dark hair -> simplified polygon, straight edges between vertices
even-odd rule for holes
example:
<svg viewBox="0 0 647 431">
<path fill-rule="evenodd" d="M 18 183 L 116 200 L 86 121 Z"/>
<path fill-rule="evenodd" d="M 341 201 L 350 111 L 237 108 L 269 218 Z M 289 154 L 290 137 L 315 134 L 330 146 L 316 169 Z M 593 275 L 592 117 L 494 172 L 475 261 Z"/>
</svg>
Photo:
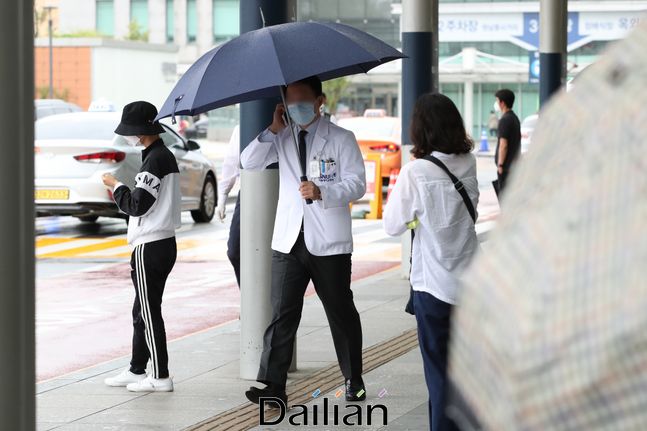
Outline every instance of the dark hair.
<svg viewBox="0 0 647 431">
<path fill-rule="evenodd" d="M 515 97 L 514 93 L 511 90 L 507 89 L 500 89 L 495 93 L 495 97 L 497 98 L 505 104 L 508 109 L 512 109 L 513 105 L 514 105 Z"/>
<path fill-rule="evenodd" d="M 472 139 L 467 135 L 461 115 L 453 102 L 447 96 L 437 93 L 429 93 L 419 97 L 415 105 L 410 126 L 410 138 L 414 146 L 411 152 L 415 158 L 422 158 L 436 151 L 448 154 L 460 154 L 472 152 L 474 145 Z"/>
<path fill-rule="evenodd" d="M 323 96 L 322 82 L 318 76 L 310 76 L 312 77 L 305 78 L 301 80 L 296 81 L 288 85 L 297 84 L 303 84 L 311 88 L 315 95 L 315 97 Z"/>
</svg>

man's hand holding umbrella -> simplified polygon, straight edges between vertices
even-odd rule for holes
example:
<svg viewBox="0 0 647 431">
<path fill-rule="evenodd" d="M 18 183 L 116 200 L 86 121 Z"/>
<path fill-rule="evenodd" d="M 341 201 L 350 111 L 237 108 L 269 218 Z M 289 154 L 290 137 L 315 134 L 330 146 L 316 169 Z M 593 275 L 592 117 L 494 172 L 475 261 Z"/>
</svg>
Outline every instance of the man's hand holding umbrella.
<svg viewBox="0 0 647 431">
<path fill-rule="evenodd" d="M 321 199 L 321 191 L 315 183 L 311 181 L 305 181 L 301 183 L 299 190 L 303 199 L 309 199 L 315 201 Z"/>
</svg>

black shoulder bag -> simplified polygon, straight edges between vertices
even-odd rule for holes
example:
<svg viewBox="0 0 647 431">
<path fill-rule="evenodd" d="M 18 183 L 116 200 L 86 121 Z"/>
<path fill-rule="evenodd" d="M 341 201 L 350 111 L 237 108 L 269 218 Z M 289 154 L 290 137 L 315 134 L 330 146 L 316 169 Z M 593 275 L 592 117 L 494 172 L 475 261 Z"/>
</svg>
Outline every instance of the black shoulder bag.
<svg viewBox="0 0 647 431">
<path fill-rule="evenodd" d="M 455 188 L 461 196 L 470 215 L 475 224 L 476 222 L 476 212 L 471 200 L 461 181 L 457 177 L 453 175 L 444 163 L 434 156 L 428 155 L 423 158 L 433 163 L 443 170 L 446 173 L 453 183 Z M 407 304 L 404 310 L 408 313 L 414 315 L 413 298 L 413 289 L 410 287 L 410 296 Z M 410 268 L 410 274 L 411 270 L 413 251 L 413 242 L 415 234 L 415 230 L 411 229 L 411 245 Z"/>
</svg>

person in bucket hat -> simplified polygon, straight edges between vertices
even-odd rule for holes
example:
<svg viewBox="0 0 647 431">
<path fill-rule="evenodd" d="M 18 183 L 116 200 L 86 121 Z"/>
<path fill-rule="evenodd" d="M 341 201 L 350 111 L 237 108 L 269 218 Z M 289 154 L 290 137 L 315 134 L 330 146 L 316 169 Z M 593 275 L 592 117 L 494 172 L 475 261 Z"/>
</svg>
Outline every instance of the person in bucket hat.
<svg viewBox="0 0 647 431">
<path fill-rule="evenodd" d="M 158 115 L 156 107 L 146 101 L 137 101 L 124 106 L 121 121 L 114 133 L 120 135 L 132 146 L 143 145 L 142 166 L 135 178 L 135 186 L 132 190 L 110 174 L 103 174 L 103 183 L 112 189 L 114 199 L 120 210 L 129 216 L 127 240 L 134 248 L 131 258 L 131 276 L 135 290 L 135 298 L 132 313 L 134 326 L 130 366 L 117 375 L 106 379 L 107 386 L 124 387 L 133 392 L 173 392 L 173 383 L 168 370 L 168 357 L 165 328 L 161 310 L 162 297 L 166 281 L 176 261 L 176 251 L 175 229 L 180 226 L 181 203 L 179 169 L 174 155 L 167 149 L 159 135 L 165 131 L 154 119 Z M 147 376 L 146 369 L 150 359 L 151 369 Z"/>
</svg>

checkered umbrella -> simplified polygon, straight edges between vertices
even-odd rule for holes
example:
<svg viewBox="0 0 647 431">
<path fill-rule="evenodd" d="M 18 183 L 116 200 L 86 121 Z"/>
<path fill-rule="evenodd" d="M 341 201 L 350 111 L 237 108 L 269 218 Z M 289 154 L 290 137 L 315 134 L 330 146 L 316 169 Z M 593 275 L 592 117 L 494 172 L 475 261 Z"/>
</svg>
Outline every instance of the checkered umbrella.
<svg viewBox="0 0 647 431">
<path fill-rule="evenodd" d="M 584 430 L 647 430 L 647 23 L 643 24 L 579 76 L 570 92 L 557 95 L 542 113 L 529 152 L 517 167 L 504 199 L 501 220 L 484 249 L 464 278 L 465 285 L 456 312 L 452 336 L 450 376 L 485 428 L 498 431 L 512 430 L 537 431 Z"/>
</svg>

